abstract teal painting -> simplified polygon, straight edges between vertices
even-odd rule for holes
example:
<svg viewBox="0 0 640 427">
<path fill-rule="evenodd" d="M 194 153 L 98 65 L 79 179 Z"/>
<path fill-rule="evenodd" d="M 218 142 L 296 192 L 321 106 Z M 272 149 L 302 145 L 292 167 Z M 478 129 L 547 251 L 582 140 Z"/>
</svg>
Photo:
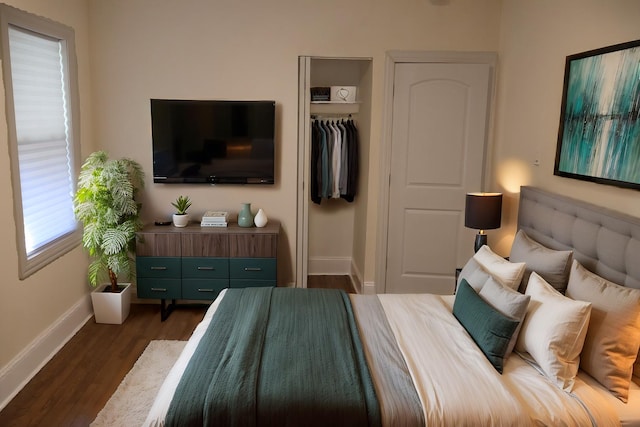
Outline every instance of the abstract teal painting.
<svg viewBox="0 0 640 427">
<path fill-rule="evenodd" d="M 554 174 L 562 176 L 629 188 L 640 189 L 640 40 L 567 56 L 566 60 L 563 96 Z"/>
</svg>

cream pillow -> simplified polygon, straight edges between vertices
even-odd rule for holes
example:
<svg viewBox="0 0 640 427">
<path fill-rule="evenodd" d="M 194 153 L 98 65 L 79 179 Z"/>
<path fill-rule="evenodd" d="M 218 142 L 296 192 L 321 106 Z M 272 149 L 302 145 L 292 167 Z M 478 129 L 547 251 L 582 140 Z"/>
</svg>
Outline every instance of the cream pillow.
<svg viewBox="0 0 640 427">
<path fill-rule="evenodd" d="M 513 263 L 496 254 L 485 244 L 475 254 L 472 259 L 486 272 L 497 281 L 503 285 L 511 289 L 517 290 L 520 284 L 525 268 L 525 262 Z M 478 290 L 473 283 L 469 282 L 478 293 L 484 284 L 483 282 Z"/>
<path fill-rule="evenodd" d="M 467 281 L 470 286 L 477 292 L 481 290 L 487 280 L 491 278 L 490 274 L 484 270 L 484 269 L 477 261 L 474 256 L 473 258 L 472 256 L 462 269 L 458 276 L 457 288 L 459 288 L 461 284 L 463 279 Z"/>
<path fill-rule="evenodd" d="M 633 368 L 640 345 L 640 290 L 624 287 L 608 281 L 587 270 L 574 259 L 572 266 L 566 295 L 573 299 L 591 302 L 592 307 L 588 330 L 581 356 L 580 367 L 608 389 L 622 402 L 627 403 Z"/>
<path fill-rule="evenodd" d="M 550 249 L 530 238 L 523 230 L 519 230 L 514 239 L 510 254 L 510 260 L 513 262 L 526 262 L 525 272 L 520 287 L 520 292 L 525 292 L 531 271 L 538 273 L 544 280 L 563 294 L 567 286 L 572 259 L 573 251 L 569 250 L 562 251 Z"/>
<path fill-rule="evenodd" d="M 478 295 L 493 307 L 504 315 L 512 318 L 518 321 L 519 323 L 511 338 L 504 357 L 505 360 L 511 353 L 516 343 L 527 309 L 530 299 L 530 295 L 524 295 L 518 292 L 500 284 L 492 278 L 489 278 Z"/>
<path fill-rule="evenodd" d="M 546 375 L 556 384 L 565 391 L 571 391 L 579 368 L 580 357 L 588 327 L 591 308 L 591 303 L 573 300 L 564 296 L 547 283 L 536 273 L 532 271 L 526 291 L 531 298 L 525 318 L 516 345 L 516 350 L 521 353 L 528 353 Z"/>
</svg>

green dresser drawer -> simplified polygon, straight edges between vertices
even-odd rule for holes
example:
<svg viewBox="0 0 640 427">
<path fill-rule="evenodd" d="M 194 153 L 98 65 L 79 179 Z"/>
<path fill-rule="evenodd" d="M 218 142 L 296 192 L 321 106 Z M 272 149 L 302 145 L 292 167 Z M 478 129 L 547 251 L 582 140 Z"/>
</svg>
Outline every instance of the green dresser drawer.
<svg viewBox="0 0 640 427">
<path fill-rule="evenodd" d="M 142 278 L 138 277 L 137 282 L 137 294 L 139 298 L 164 299 L 178 299 L 182 298 L 181 279 L 169 279 L 147 278 Z"/>
<path fill-rule="evenodd" d="M 181 278 L 181 258 L 177 257 L 136 257 L 136 272 L 138 277 L 149 278 Z"/>
<path fill-rule="evenodd" d="M 277 264 L 275 258 L 230 258 L 229 262 L 230 274 L 231 279 L 271 280 L 275 281 L 277 278 L 276 268 Z"/>
<path fill-rule="evenodd" d="M 229 279 L 186 279 L 182 281 L 182 299 L 207 300 L 214 300 L 218 295 L 221 290 L 229 287 Z"/>
<path fill-rule="evenodd" d="M 182 277 L 192 279 L 208 279 L 229 278 L 229 263 L 228 258 L 216 258 L 194 257 L 184 257 L 182 260 Z"/>
<path fill-rule="evenodd" d="M 259 287 L 272 287 L 276 286 L 276 279 L 270 280 L 263 280 L 241 279 L 231 279 L 231 288 L 236 288 Z"/>
</svg>

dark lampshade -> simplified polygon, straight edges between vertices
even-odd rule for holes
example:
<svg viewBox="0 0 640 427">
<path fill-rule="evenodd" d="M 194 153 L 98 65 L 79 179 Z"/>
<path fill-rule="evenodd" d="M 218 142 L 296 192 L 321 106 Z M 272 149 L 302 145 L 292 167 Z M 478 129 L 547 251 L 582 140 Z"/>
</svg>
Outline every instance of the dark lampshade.
<svg viewBox="0 0 640 427">
<path fill-rule="evenodd" d="M 502 193 L 469 193 L 466 195 L 465 214 L 465 227 L 480 230 L 477 236 L 474 248 L 476 252 L 483 245 L 487 242 L 486 236 L 484 230 L 499 228 L 501 225 Z"/>
</svg>

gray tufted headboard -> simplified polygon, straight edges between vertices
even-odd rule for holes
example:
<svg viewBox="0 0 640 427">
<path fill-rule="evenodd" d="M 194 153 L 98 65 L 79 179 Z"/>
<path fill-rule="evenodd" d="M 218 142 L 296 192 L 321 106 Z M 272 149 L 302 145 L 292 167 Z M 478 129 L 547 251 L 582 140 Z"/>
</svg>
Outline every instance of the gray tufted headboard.
<svg viewBox="0 0 640 427">
<path fill-rule="evenodd" d="M 573 249 L 575 259 L 591 271 L 617 284 L 640 289 L 640 219 L 588 203 L 552 193 L 535 187 L 523 186 L 521 189 L 518 216 L 518 229 L 522 229 L 531 237 L 545 246 L 560 250 Z"/>
</svg>

